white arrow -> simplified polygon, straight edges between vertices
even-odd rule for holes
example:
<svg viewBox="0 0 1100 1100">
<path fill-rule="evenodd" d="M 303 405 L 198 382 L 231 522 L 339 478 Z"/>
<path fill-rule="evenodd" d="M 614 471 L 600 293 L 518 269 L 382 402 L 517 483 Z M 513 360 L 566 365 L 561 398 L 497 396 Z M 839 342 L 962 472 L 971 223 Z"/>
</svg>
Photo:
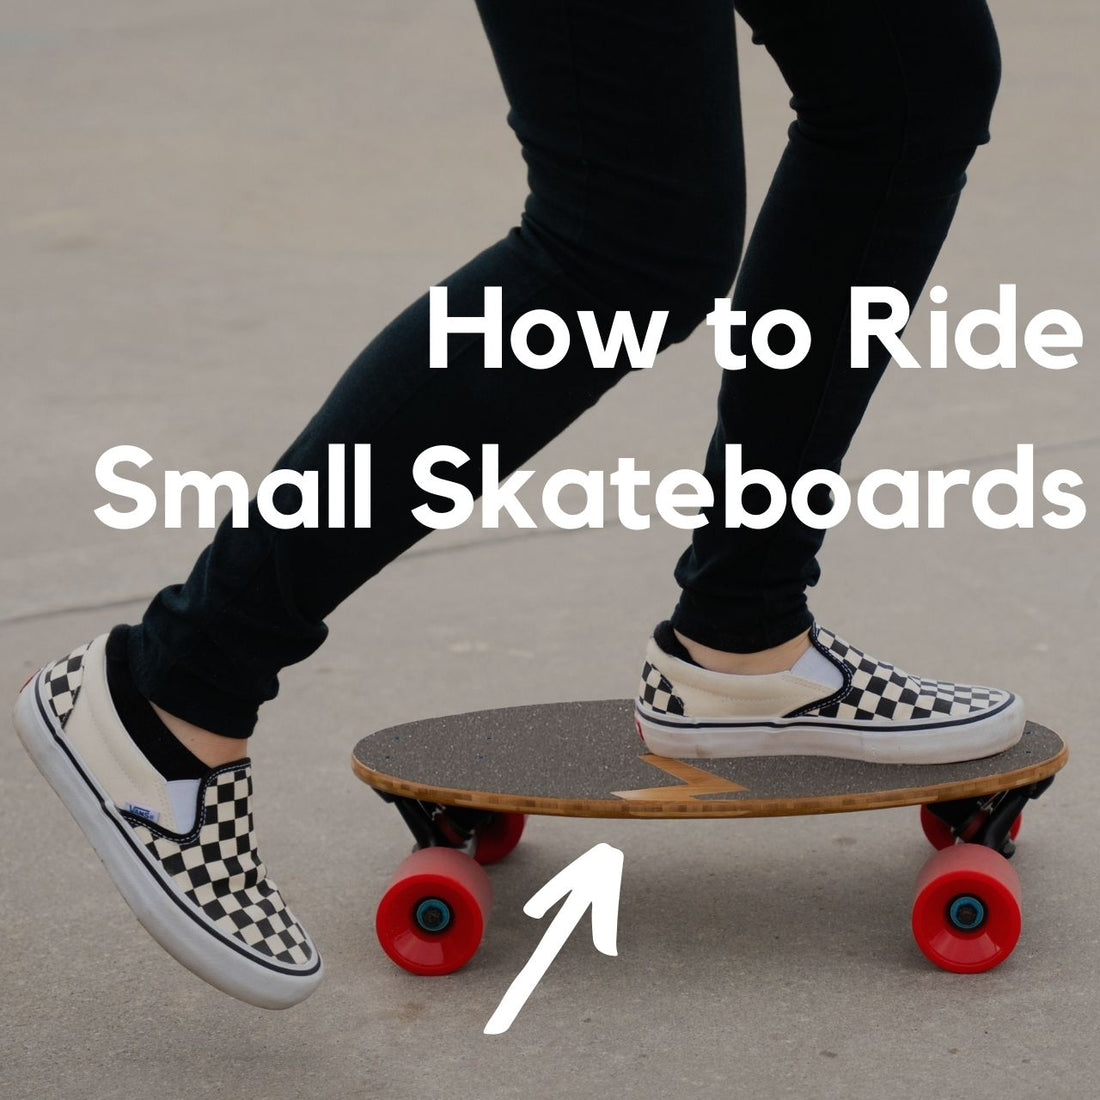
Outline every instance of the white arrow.
<svg viewBox="0 0 1100 1100">
<path fill-rule="evenodd" d="M 484 1029 L 484 1034 L 500 1034 L 506 1032 L 588 908 L 592 909 L 592 940 L 597 950 L 606 955 L 617 956 L 617 924 L 623 861 L 623 852 L 605 843 L 599 843 L 567 866 L 531 897 L 524 907 L 524 912 L 535 919 L 541 918 L 560 898 L 567 897 L 531 957 L 512 983 Z"/>
</svg>

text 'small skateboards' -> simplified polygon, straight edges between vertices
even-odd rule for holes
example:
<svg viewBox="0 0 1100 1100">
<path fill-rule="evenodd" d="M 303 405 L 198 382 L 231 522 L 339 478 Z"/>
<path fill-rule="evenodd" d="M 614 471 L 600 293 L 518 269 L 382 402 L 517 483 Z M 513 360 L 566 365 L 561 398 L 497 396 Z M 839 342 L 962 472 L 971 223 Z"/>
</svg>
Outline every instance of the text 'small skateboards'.
<svg viewBox="0 0 1100 1100">
<path fill-rule="evenodd" d="M 633 731 L 632 701 L 612 700 L 513 707 L 430 719 L 388 728 L 360 740 L 353 752 L 354 772 L 400 811 L 418 847 L 401 863 L 378 907 L 376 925 L 381 945 L 396 963 L 415 974 L 445 974 L 462 967 L 478 949 L 491 901 L 491 887 L 484 866 L 505 857 L 519 841 L 526 815 L 608 818 L 736 818 L 818 814 L 920 805 L 923 831 L 937 850 L 918 874 L 911 926 L 919 947 L 932 962 L 952 972 L 977 972 L 995 967 L 1014 950 L 1021 924 L 1019 879 L 1010 862 L 1022 806 L 1045 791 L 1069 754 L 1059 735 L 1029 722 L 1020 741 L 1008 751 L 978 760 L 938 765 L 879 764 L 817 756 L 749 757 L 684 761 L 648 754 Z"/>
</svg>

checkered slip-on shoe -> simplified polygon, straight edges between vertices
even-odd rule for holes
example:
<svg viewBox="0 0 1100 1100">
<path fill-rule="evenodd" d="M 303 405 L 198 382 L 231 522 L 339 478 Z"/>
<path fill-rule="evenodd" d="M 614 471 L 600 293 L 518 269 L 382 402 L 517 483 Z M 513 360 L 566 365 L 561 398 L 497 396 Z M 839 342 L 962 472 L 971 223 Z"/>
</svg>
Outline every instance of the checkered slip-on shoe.
<svg viewBox="0 0 1100 1100">
<path fill-rule="evenodd" d="M 322 980 L 322 962 L 313 944 L 287 906 L 258 856 L 253 826 L 251 765 L 246 759 L 213 770 L 200 780 L 167 783 L 146 759 L 124 728 L 107 687 L 104 634 L 33 675 L 20 693 L 14 711 L 14 726 L 30 755 L 87 836 L 138 920 L 171 955 L 205 981 L 243 1001 L 265 1008 L 286 1008 L 306 998 Z"/>
<path fill-rule="evenodd" d="M 978 758 L 1005 750 L 1019 740 L 1025 724 L 1024 701 L 1008 691 L 918 678 L 862 652 L 816 624 L 811 632 L 812 650 L 792 670 L 768 675 L 729 675 L 706 670 L 682 656 L 669 653 L 653 637 L 647 649 L 635 710 L 639 731 L 651 752 L 672 757 L 727 757 L 761 755 L 820 755 L 887 763 L 945 763 Z M 667 648 L 680 648 L 669 630 L 657 629 Z"/>
</svg>

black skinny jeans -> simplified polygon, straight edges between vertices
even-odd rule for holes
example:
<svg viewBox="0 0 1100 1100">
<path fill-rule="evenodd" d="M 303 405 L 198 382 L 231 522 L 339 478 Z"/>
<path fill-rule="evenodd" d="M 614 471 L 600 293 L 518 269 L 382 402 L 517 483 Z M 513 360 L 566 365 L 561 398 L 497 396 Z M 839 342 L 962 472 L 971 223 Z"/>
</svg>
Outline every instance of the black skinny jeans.
<svg viewBox="0 0 1100 1100">
<path fill-rule="evenodd" d="M 428 532 L 410 513 L 430 498 L 411 479 L 413 460 L 427 446 L 452 443 L 474 459 L 449 476 L 478 492 L 482 443 L 499 443 L 502 476 L 528 459 L 630 371 L 625 360 L 614 369 L 593 369 L 575 319 L 578 310 L 593 310 L 604 333 L 614 310 L 629 309 L 642 332 L 652 310 L 669 310 L 664 346 L 687 338 L 732 283 L 743 243 L 744 177 L 733 11 L 730 0 L 478 0 L 528 170 L 530 191 L 519 227 L 446 279 L 451 315 L 481 314 L 485 285 L 503 287 L 504 332 L 529 308 L 551 309 L 570 324 L 571 352 L 551 370 L 531 370 L 505 353 L 503 370 L 484 370 L 481 338 L 451 336 L 448 369 L 429 370 L 427 295 L 396 318 L 358 357 L 275 468 L 320 471 L 323 502 L 328 443 L 372 443 L 372 528 L 327 528 L 278 530 L 265 525 L 252 503 L 248 529 L 222 525 L 185 583 L 160 591 L 130 635 L 130 658 L 141 691 L 171 713 L 228 736 L 250 735 L 259 704 L 277 694 L 279 669 L 308 657 L 326 638 L 325 617 L 352 591 Z M 755 362 L 747 339 L 735 336 L 734 350 L 749 356 L 747 370 L 723 373 L 715 431 L 705 468 L 718 502 L 675 568 L 682 593 L 673 622 L 687 636 L 716 648 L 745 652 L 776 645 L 811 625 L 804 589 L 817 581 L 821 534 L 788 514 L 768 530 L 724 527 L 723 444 L 742 443 L 745 468 L 771 469 L 789 490 L 802 473 L 818 467 L 837 471 L 887 360 L 881 353 L 868 370 L 848 369 L 848 302 L 851 285 L 891 285 L 916 300 L 948 229 L 973 151 L 984 141 L 999 78 L 998 44 L 984 0 L 742 0 L 737 8 L 775 59 L 794 95 L 789 141 L 741 264 L 733 305 L 753 321 L 774 307 L 795 310 L 809 325 L 814 343 L 806 361 L 785 372 Z M 282 511 L 295 510 L 297 491 L 284 488 L 275 497 Z"/>
</svg>

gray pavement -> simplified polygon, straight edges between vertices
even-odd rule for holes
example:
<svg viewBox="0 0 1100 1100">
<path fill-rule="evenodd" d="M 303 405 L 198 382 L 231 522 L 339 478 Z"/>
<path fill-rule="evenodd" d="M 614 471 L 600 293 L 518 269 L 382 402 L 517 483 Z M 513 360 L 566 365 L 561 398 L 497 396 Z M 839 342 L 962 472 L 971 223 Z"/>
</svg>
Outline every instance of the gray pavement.
<svg viewBox="0 0 1100 1100">
<path fill-rule="evenodd" d="M 494 873 L 496 907 L 484 949 L 465 971 L 441 980 L 416 979 L 392 967 L 373 939 L 373 905 L 408 843 L 399 820 L 353 778 L 347 760 L 354 739 L 381 725 L 461 709 L 630 694 L 646 632 L 674 600 L 670 569 L 685 536 L 671 530 L 495 533 L 471 527 L 432 536 L 336 611 L 330 640 L 311 661 L 288 670 L 255 740 L 262 852 L 327 957 L 328 981 L 308 1003 L 282 1015 L 247 1008 L 208 988 L 161 953 L 137 926 L 79 833 L 11 737 L 0 770 L 0 1096 L 95 1100 L 124 1096 L 381 1097 L 745 1096 L 993 1098 L 1093 1096 L 1099 1065 L 1100 886 L 1095 871 L 1096 681 L 1097 526 L 993 532 L 962 509 L 939 531 L 875 531 L 853 518 L 829 534 L 815 611 L 849 638 L 918 672 L 1012 685 L 1072 744 L 1072 764 L 1028 818 L 1017 865 L 1024 882 L 1025 928 L 1015 956 L 994 973 L 962 978 L 930 969 L 907 934 L 911 880 L 927 852 L 912 811 L 773 821 L 677 823 L 535 820 L 516 856 Z M 0 481 L 0 685 L 10 698 L 41 661 L 139 614 L 157 587 L 182 577 L 207 536 L 197 530 L 113 532 L 94 519 L 96 457 L 117 442 L 145 446 L 161 468 L 237 469 L 258 480 L 368 338 L 411 299 L 509 226 L 523 196 L 523 174 L 472 5 L 447 3 L 158 3 L 7 0 L 0 11 L 0 116 L 5 475 Z M 1081 0 L 1051 9 L 1008 0 L 996 5 L 1006 69 L 992 144 L 981 152 L 937 276 L 967 308 L 994 303 L 997 282 L 1017 282 L 1022 309 L 1069 308 L 1086 328 L 1084 361 L 1075 370 L 889 372 L 848 461 L 852 478 L 879 467 L 992 467 L 1033 441 L 1040 470 L 1074 468 L 1095 506 L 1100 438 L 1090 337 L 1097 329 L 1095 71 L 1100 15 Z M 657 471 L 701 464 L 719 372 L 699 334 L 601 404 L 536 459 L 536 469 L 611 468 L 621 454 Z M 625 852 L 619 958 L 603 958 L 577 934 L 505 1036 L 483 1037 L 482 1026 L 543 932 L 521 904 L 559 868 L 600 840 Z M 766 55 L 741 34 L 752 200 L 758 201 L 784 138 L 787 96 Z"/>
</svg>

